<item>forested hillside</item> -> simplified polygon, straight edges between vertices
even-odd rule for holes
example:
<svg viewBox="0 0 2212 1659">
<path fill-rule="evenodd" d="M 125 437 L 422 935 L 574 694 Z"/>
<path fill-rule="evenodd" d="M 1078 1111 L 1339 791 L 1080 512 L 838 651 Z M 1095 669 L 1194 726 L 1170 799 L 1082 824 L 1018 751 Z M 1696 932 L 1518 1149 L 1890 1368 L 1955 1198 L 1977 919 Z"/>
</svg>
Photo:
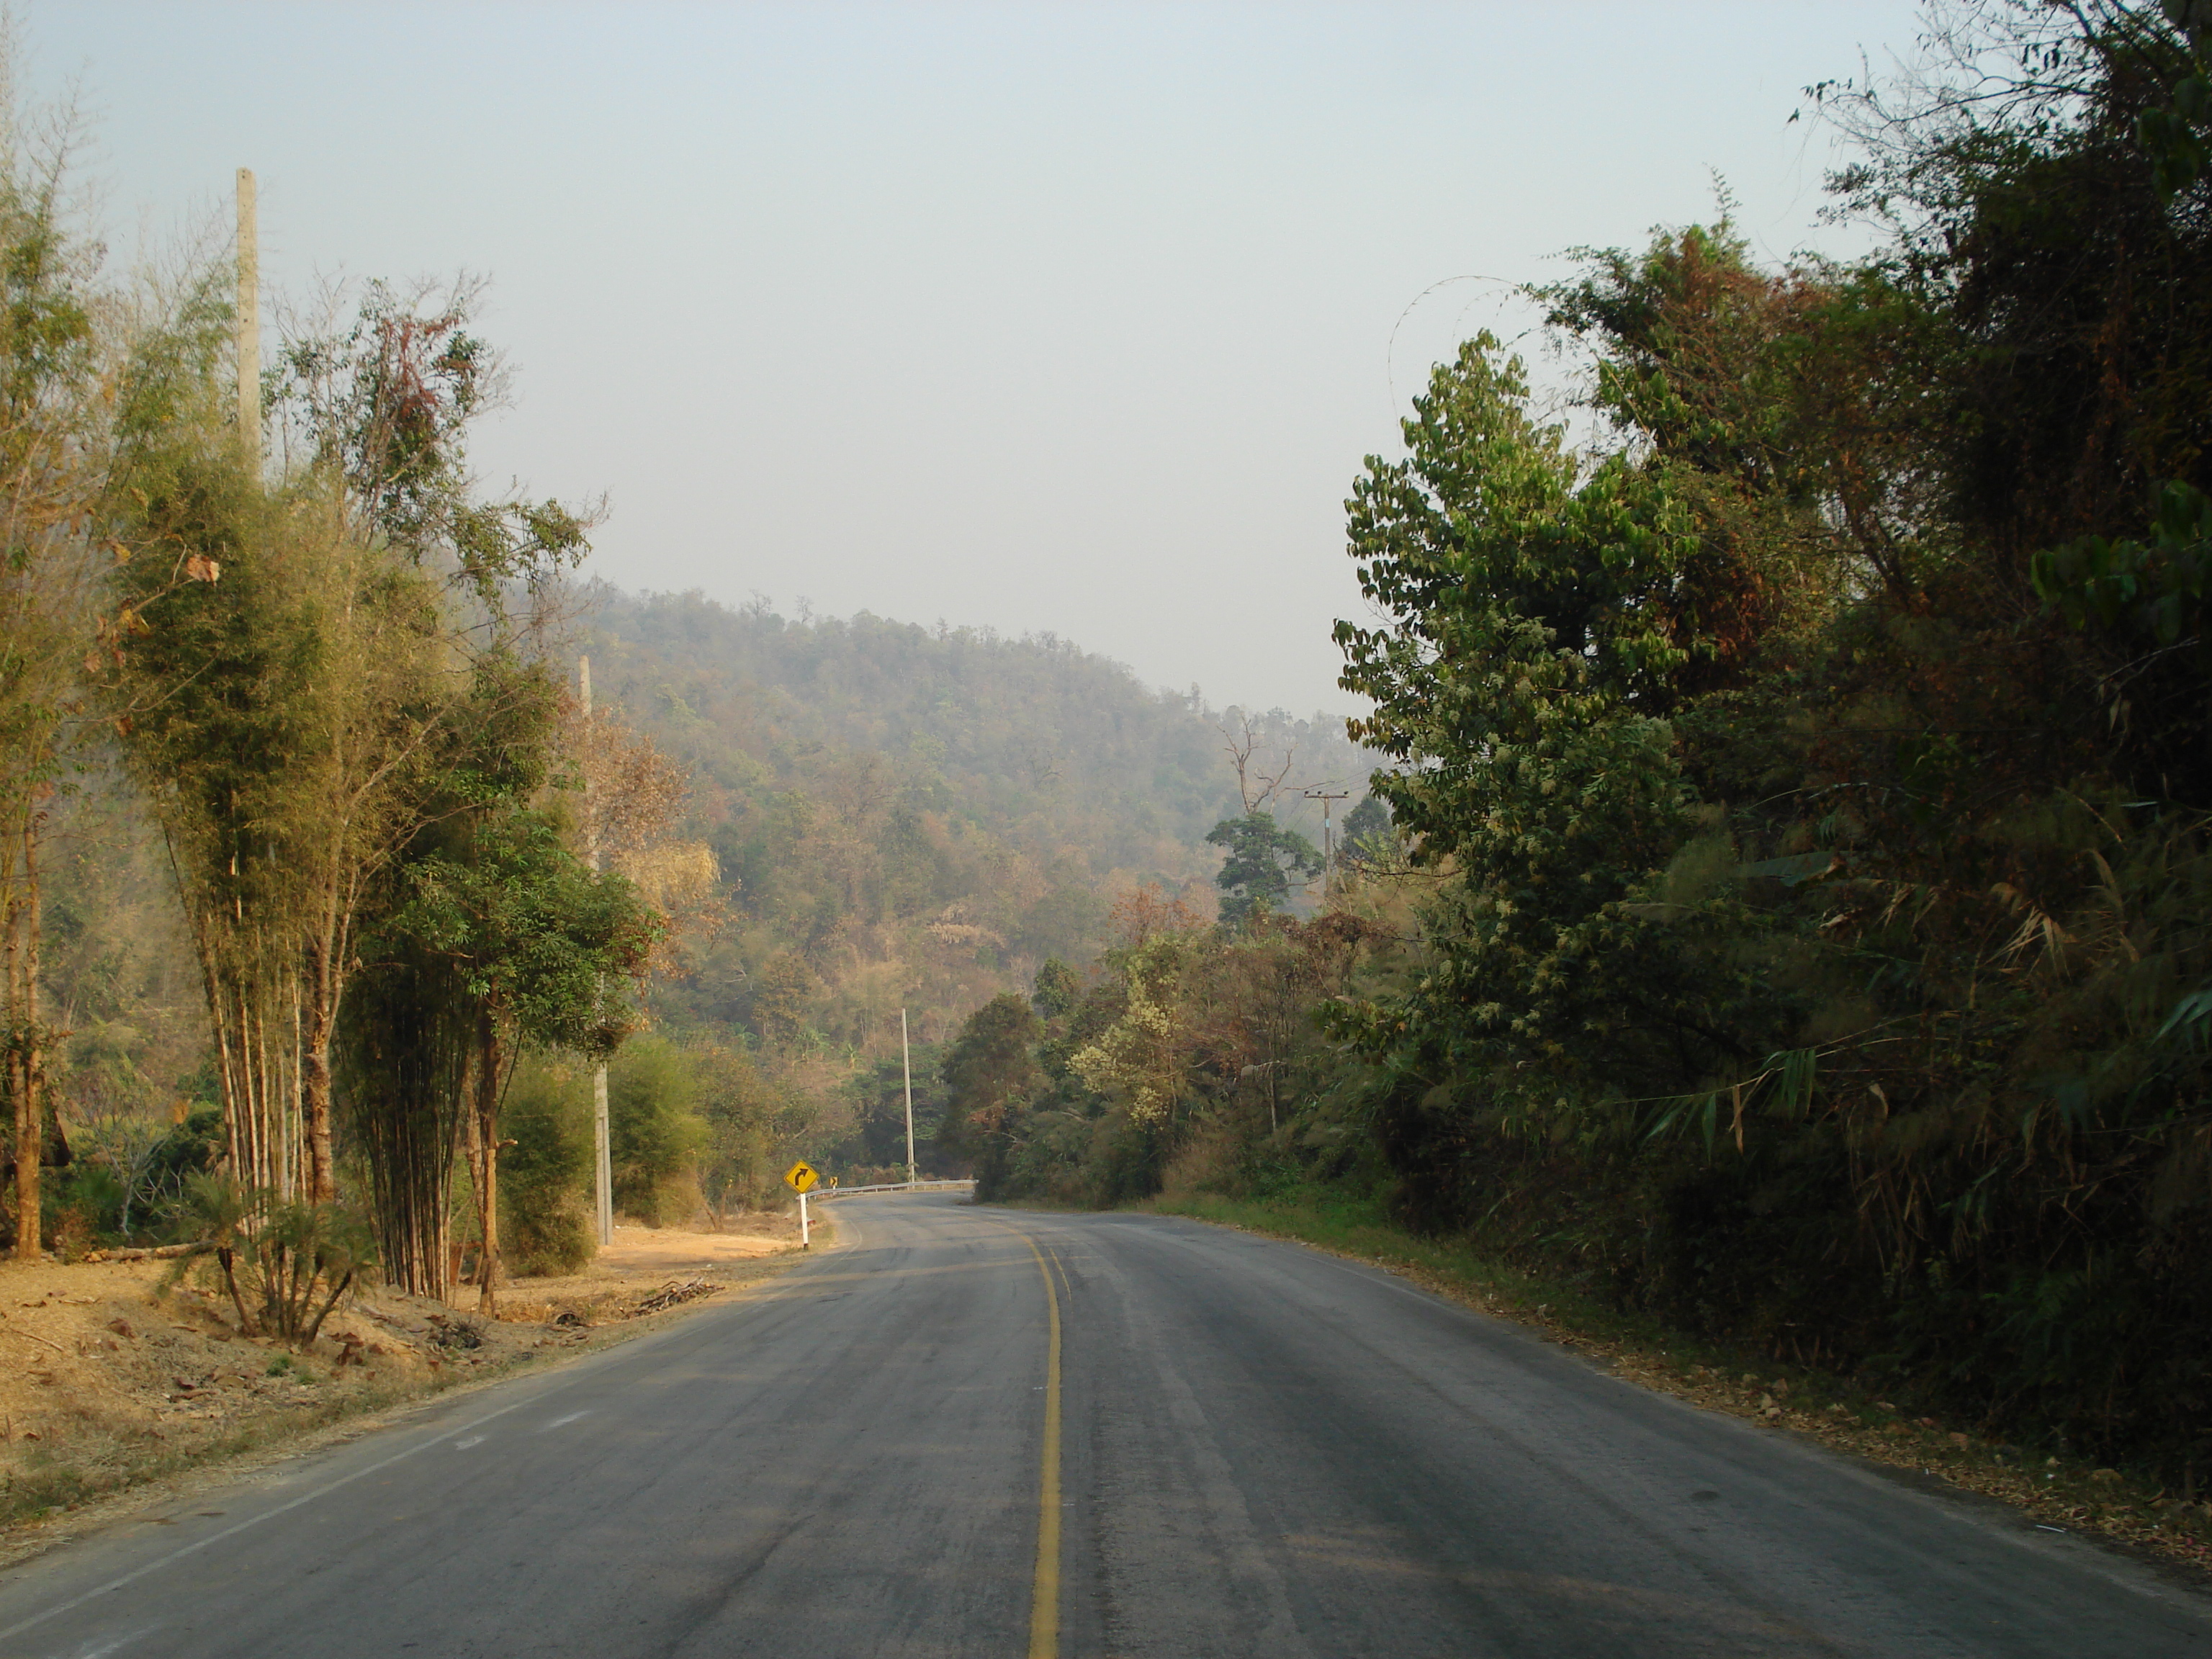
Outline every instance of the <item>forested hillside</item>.
<svg viewBox="0 0 2212 1659">
<path fill-rule="evenodd" d="M 1278 808 L 1320 837 L 1320 809 L 1301 788 L 1361 789 L 1370 762 L 1349 741 L 1340 721 L 1211 709 L 1200 696 L 1147 690 L 1125 668 L 1054 638 L 1021 640 L 861 617 L 785 620 L 759 603 L 736 611 L 696 595 L 632 597 L 599 585 L 580 594 L 578 646 L 592 658 L 595 696 L 684 770 L 689 789 L 684 831 L 711 850 L 719 887 L 650 994 L 664 1033 L 733 1044 L 754 1056 L 815 1158 L 847 1172 L 904 1164 L 900 1012 L 905 1010 L 915 1063 L 920 1156 L 932 1168 L 964 1167 L 936 1138 L 939 1048 L 969 1012 L 997 994 L 1026 990 L 1046 960 L 1088 964 L 1109 939 L 1115 902 L 1139 889 L 1186 896 L 1207 908 L 1221 854 L 1204 840 L 1215 823 L 1243 811 L 1237 757 L 1243 750 L 1246 790 L 1277 786 Z M 709 1188 L 735 1176 L 709 1156 L 702 1168 Z"/>
<path fill-rule="evenodd" d="M 1939 8 L 1929 64 L 1898 82 L 1814 89 L 1861 155 L 1832 180 L 1837 208 L 1885 231 L 1867 259 L 1763 264 L 1726 220 L 1583 256 L 1579 275 L 1532 292 L 1558 344 L 1593 365 L 1584 402 L 1601 441 L 1580 451 L 1536 413 L 1521 362 L 1486 335 L 1437 369 L 1403 426 L 1405 453 L 1369 460 L 1347 501 L 1350 550 L 1380 623 L 1339 624 L 1347 685 L 1375 700 L 1358 733 L 1395 763 L 1375 780 L 1396 831 L 1315 921 L 1261 915 L 1232 933 L 1194 914 L 1124 912 L 1109 981 L 992 1004 L 959 1039 L 949 1120 L 995 1190 L 1109 1199 L 1176 1182 L 1257 1193 L 1305 1180 L 1372 1186 L 1414 1227 L 1457 1234 L 1708 1334 L 1848 1369 L 2014 1431 L 2148 1460 L 2184 1482 L 2204 1464 L 2212 1389 L 2212 902 L 2205 579 L 2212 562 L 2212 100 L 2201 9 L 1987 3 Z"/>
<path fill-rule="evenodd" d="M 928 1042 L 998 989 L 1026 985 L 1046 957 L 1086 962 L 1107 939 L 1107 913 L 1116 895 L 1145 885 L 1207 890 L 1219 857 L 1203 839 L 1218 821 L 1243 811 L 1231 743 L 1252 748 L 1254 775 L 1291 766 L 1282 810 L 1319 834 L 1320 809 L 1296 795 L 1301 787 L 1363 789 L 1371 761 L 1348 742 L 1341 722 L 1212 710 L 1198 696 L 1148 690 L 1125 668 L 1054 638 L 1007 640 L 973 630 L 923 628 L 871 617 L 788 622 L 759 605 L 735 612 L 695 595 L 632 599 L 602 587 L 588 592 L 584 646 L 592 653 L 596 692 L 689 771 L 692 828 L 716 853 L 730 923 L 660 1003 L 672 1018 L 741 1024 L 762 1040 L 878 1049 L 902 1004 Z"/>
</svg>

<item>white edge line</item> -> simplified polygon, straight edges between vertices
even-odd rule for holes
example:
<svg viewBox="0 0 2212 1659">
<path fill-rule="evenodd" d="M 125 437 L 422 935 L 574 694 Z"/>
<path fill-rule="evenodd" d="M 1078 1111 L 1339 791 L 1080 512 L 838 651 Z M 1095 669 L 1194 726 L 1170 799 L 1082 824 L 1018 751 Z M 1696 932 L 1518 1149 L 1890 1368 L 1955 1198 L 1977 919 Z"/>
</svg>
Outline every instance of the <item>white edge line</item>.
<svg viewBox="0 0 2212 1659">
<path fill-rule="evenodd" d="M 205 1537 L 0 1631 L 0 1639 L 8 1639 L 134 1582 L 209 1547 L 321 1498 L 371 1474 L 374 1474 L 508 1413 L 543 1401 L 547 1395 L 572 1385 L 575 1378 L 565 1377 L 542 1392 L 488 1413 L 457 1429 L 444 1430 L 408 1449 L 349 1474 L 278 1506 Z M 683 1328 L 679 1323 L 601 1352 L 633 1351 Z"/>
<path fill-rule="evenodd" d="M 0 1631 L 0 1639 L 9 1638 L 113 1591 L 211 1546 L 324 1497 L 368 1475 L 374 1474 L 454 1437 L 455 1431 L 447 1430 L 390 1456 L 349 1474 L 291 1500 L 177 1549 L 133 1571 Z M 495 1410 L 461 1427 L 461 1434 L 539 1401 L 540 1395 Z"/>
</svg>

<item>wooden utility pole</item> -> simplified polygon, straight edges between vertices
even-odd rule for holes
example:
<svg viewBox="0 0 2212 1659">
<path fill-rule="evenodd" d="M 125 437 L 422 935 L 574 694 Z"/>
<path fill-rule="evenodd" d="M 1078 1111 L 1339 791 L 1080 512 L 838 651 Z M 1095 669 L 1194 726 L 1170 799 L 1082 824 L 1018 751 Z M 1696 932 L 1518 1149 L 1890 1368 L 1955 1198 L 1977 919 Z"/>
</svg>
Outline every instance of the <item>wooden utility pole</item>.
<svg viewBox="0 0 2212 1659">
<path fill-rule="evenodd" d="M 613 1243 L 610 1126 L 607 1067 L 603 1061 L 595 1066 L 592 1075 L 596 1228 L 599 1243 L 605 1248 Z M 599 842 L 596 802 L 592 800 L 588 769 L 586 773 L 586 853 L 593 872 L 600 872 L 605 866 Z M 588 655 L 580 657 L 580 687 L 581 710 L 588 730 L 593 706 Z"/>
<path fill-rule="evenodd" d="M 1349 798 L 1349 792 L 1331 793 L 1324 787 L 1302 791 L 1304 798 L 1322 800 L 1324 811 L 1324 844 L 1323 898 L 1327 899 L 1332 893 L 1334 868 L 1333 833 L 1331 815 L 1334 801 Z"/>
<path fill-rule="evenodd" d="M 243 167 L 237 171 L 237 289 L 234 317 L 234 350 L 237 380 L 237 419 L 240 441 L 257 477 L 262 461 L 261 370 L 258 294 L 257 200 L 255 175 Z"/>
<path fill-rule="evenodd" d="M 910 1186 L 917 1181 L 917 1168 L 915 1158 L 910 1060 L 906 1009 L 901 1009 L 902 1068 L 904 1075 L 904 1086 L 908 1182 Z"/>
</svg>

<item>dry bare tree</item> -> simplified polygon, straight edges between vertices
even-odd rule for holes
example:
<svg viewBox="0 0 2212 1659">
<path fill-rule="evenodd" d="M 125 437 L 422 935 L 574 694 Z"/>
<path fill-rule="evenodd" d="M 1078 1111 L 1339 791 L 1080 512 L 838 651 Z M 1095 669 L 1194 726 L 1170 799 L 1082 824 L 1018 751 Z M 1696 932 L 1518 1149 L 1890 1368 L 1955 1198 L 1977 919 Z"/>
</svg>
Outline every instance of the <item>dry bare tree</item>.
<svg viewBox="0 0 2212 1659">
<path fill-rule="evenodd" d="M 1247 815 L 1264 810 L 1286 790 L 1294 771 L 1296 740 L 1286 741 L 1283 745 L 1279 765 L 1272 774 L 1265 769 L 1272 763 L 1267 752 L 1273 745 L 1263 731 L 1257 729 L 1247 711 L 1233 708 L 1229 713 L 1237 724 L 1234 732 L 1225 724 L 1218 726 L 1237 777 L 1241 799 Z"/>
</svg>

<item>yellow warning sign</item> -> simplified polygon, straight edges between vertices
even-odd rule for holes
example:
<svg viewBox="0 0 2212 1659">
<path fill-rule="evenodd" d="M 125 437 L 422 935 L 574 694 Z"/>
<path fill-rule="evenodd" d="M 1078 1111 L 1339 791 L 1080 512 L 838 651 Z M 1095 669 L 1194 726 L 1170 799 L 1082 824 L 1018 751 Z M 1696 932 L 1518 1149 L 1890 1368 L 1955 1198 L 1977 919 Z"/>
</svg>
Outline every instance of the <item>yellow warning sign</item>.
<svg viewBox="0 0 2212 1659">
<path fill-rule="evenodd" d="M 796 1192 L 804 1193 L 810 1191 L 820 1180 L 817 1172 L 807 1163 L 801 1161 L 793 1165 L 782 1178 Z"/>
</svg>

